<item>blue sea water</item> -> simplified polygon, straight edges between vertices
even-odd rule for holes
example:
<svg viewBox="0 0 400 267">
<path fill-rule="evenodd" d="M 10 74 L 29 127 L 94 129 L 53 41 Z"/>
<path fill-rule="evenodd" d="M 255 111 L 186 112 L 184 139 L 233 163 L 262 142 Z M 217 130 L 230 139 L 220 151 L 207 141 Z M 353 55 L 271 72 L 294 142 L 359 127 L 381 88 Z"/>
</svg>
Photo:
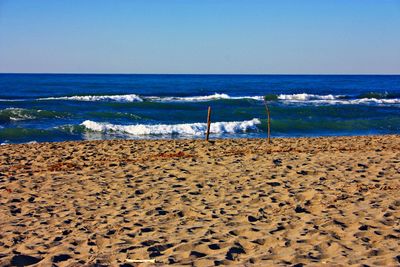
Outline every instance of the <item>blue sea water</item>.
<svg viewBox="0 0 400 267">
<path fill-rule="evenodd" d="M 203 138 L 206 127 L 207 107 L 212 106 L 211 136 L 215 138 L 266 137 L 266 116 L 263 98 L 266 94 L 274 99 L 270 102 L 272 121 L 272 137 L 328 136 L 384 134 L 400 134 L 400 75 L 375 76 L 371 75 L 175 75 L 154 75 L 46 74 L 0 74 L 0 144 L 13 143 L 124 138 L 129 139 L 179 138 Z"/>
</svg>

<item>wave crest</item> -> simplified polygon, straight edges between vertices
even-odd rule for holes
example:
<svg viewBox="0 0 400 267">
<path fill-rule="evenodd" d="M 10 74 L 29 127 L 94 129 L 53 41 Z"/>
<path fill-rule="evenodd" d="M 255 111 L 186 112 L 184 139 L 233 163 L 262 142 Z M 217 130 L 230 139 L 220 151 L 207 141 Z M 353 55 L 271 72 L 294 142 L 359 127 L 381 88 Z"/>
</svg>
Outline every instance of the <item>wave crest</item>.
<svg viewBox="0 0 400 267">
<path fill-rule="evenodd" d="M 343 96 L 328 94 L 330 95 L 319 95 L 302 93 L 300 94 L 289 94 L 291 95 L 284 94 L 280 94 L 278 97 L 279 100 L 299 101 L 318 100 L 333 100 L 338 99 L 343 97 Z"/>
<path fill-rule="evenodd" d="M 105 101 L 126 102 L 142 102 L 143 100 L 141 97 L 135 94 L 127 94 L 125 95 L 95 95 L 75 96 L 51 97 L 37 99 L 40 100 L 60 100 L 85 101 Z"/>
<path fill-rule="evenodd" d="M 106 133 L 120 133 L 138 136 L 143 135 L 188 135 L 195 136 L 204 135 L 207 127 L 206 123 L 196 123 L 174 124 L 169 125 L 167 124 L 162 124 L 148 125 L 144 124 L 128 125 L 118 125 L 107 123 L 102 123 L 86 120 L 80 125 L 91 131 Z M 214 134 L 226 134 L 243 133 L 251 131 L 258 131 L 257 125 L 262 123 L 259 119 L 255 118 L 247 121 L 217 122 L 211 124 L 210 132 Z"/>
<path fill-rule="evenodd" d="M 350 99 L 348 96 L 340 95 L 320 95 L 301 93 L 303 94 L 294 94 L 288 95 L 282 94 L 278 96 L 278 100 L 288 103 L 323 104 L 333 105 L 342 104 L 342 105 L 355 104 L 400 104 L 400 98 L 371 98 L 372 95 L 368 95 L 371 97 Z"/>
<path fill-rule="evenodd" d="M 367 98 L 363 98 L 361 99 L 347 100 L 337 101 L 338 104 L 400 104 L 400 99 L 385 99 Z"/>
<path fill-rule="evenodd" d="M 335 95 L 331 94 L 323 95 L 302 93 L 296 94 L 271 94 L 264 96 L 233 96 L 223 93 L 217 93 L 209 95 L 199 96 L 141 96 L 134 94 L 108 95 L 84 95 L 52 97 L 34 99 L 39 101 L 48 100 L 81 101 L 93 102 L 97 101 L 108 102 L 120 102 L 127 103 L 148 101 L 149 102 L 161 102 L 165 103 L 172 102 L 205 102 L 219 100 L 246 100 L 263 101 L 265 97 L 270 101 L 277 101 L 284 104 L 298 103 L 301 104 L 325 104 L 329 105 L 352 104 L 362 104 L 366 105 L 383 104 L 391 105 L 400 103 L 400 99 L 398 94 L 390 93 L 377 93 L 373 92 L 356 96 L 344 95 Z"/>
<path fill-rule="evenodd" d="M 166 102 L 202 102 L 215 100 L 226 99 L 234 99 L 232 100 L 244 99 L 263 100 L 263 96 L 229 96 L 228 94 L 220 93 L 215 93 L 215 94 L 203 96 L 198 96 L 176 97 L 173 96 L 169 97 L 162 97 L 152 96 L 145 98 L 151 101 Z"/>
</svg>

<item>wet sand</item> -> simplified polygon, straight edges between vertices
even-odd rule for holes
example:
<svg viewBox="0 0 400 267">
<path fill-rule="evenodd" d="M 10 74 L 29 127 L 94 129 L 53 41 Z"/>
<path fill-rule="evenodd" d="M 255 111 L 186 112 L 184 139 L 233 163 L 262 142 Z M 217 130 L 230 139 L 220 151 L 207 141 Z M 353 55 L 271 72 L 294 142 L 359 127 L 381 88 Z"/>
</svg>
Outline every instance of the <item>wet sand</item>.
<svg viewBox="0 0 400 267">
<path fill-rule="evenodd" d="M 227 265 L 282 266 L 329 266 L 370 265 L 399 266 L 400 260 L 400 136 L 372 136 L 364 137 L 274 139 L 271 145 L 260 139 L 217 140 L 210 143 L 202 141 L 129 141 L 125 140 L 8 145 L 0 146 L 0 265 L 34 263 L 38 266 L 78 266 L 82 265 L 143 266 L 160 266 L 169 264 L 203 266 Z M 127 263 L 126 259 L 155 259 L 157 263 Z"/>
</svg>

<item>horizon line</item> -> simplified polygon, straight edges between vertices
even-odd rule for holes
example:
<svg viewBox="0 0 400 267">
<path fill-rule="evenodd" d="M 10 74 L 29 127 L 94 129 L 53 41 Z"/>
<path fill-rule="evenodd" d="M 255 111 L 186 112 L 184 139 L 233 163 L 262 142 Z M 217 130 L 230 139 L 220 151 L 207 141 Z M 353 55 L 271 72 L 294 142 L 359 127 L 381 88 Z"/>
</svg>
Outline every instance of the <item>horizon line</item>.
<svg viewBox="0 0 400 267">
<path fill-rule="evenodd" d="M 75 72 L 0 72 L 0 75 L 5 74 L 18 74 L 41 75 L 52 75 L 50 74 L 57 75 L 196 75 L 203 76 L 201 75 L 207 76 L 206 75 L 210 76 L 215 75 L 215 76 L 222 75 L 231 75 L 240 76 L 240 75 L 244 76 L 248 75 L 261 76 L 269 76 L 267 75 L 274 76 L 272 75 L 279 76 L 288 76 L 292 75 L 294 76 L 298 76 L 302 75 L 307 76 L 317 75 L 322 76 L 333 76 L 337 75 L 346 76 L 373 76 L 371 75 L 378 76 L 399 76 L 400 73 L 120 73 L 114 72 L 116 73 L 98 72 L 99 73 L 93 72 L 83 72 L 79 73 Z"/>
</svg>

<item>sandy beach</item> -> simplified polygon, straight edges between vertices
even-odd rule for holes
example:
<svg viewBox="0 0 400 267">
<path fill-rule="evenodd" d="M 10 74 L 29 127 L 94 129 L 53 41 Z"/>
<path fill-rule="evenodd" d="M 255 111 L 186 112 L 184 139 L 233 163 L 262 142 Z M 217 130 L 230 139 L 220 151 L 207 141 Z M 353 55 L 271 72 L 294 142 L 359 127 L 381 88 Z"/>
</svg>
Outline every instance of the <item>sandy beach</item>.
<svg viewBox="0 0 400 267">
<path fill-rule="evenodd" d="M 388 136 L 274 139 L 270 145 L 263 139 L 216 140 L 209 143 L 199 140 L 132 141 L 127 140 L 44 143 L 0 146 L 0 266 L 31 264 L 38 266 L 88 266 L 97 264 L 101 266 L 162 266 L 167 264 L 202 266 L 233 265 L 240 266 L 344 266 L 365 264 L 371 266 L 400 266 L 400 136 Z M 126 259 L 137 260 L 155 259 L 155 263 L 129 263 Z"/>
</svg>

